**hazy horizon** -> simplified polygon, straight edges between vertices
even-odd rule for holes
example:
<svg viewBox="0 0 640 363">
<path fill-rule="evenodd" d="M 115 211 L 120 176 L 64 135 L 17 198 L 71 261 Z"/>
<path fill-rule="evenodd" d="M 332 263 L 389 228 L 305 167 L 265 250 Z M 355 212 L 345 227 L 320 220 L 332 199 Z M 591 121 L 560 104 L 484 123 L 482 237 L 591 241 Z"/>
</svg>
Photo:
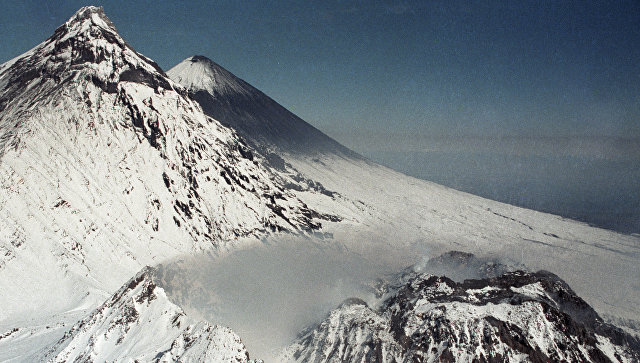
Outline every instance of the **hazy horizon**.
<svg viewBox="0 0 640 363">
<path fill-rule="evenodd" d="M 590 157 L 523 155 L 442 151 L 431 150 L 422 152 L 365 152 L 365 156 L 388 167 L 412 176 L 434 182 L 487 198 L 584 222 L 594 226 L 624 233 L 640 233 L 640 197 L 637 192 L 640 188 L 640 159 L 607 160 Z"/>
</svg>

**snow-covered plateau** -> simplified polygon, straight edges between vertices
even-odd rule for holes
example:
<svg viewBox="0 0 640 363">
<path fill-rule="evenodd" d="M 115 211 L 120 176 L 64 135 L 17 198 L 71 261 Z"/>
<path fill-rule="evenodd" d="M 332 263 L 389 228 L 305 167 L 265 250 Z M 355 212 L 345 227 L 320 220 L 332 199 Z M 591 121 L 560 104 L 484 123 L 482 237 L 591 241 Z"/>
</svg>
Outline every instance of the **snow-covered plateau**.
<svg viewBox="0 0 640 363">
<path fill-rule="evenodd" d="M 364 303 L 367 288 L 342 291 L 325 309 L 294 342 L 270 348 L 283 359 L 322 361 L 489 360 L 637 361 L 640 330 L 640 237 L 595 228 L 564 218 L 492 201 L 403 175 L 361 157 L 314 128 L 259 91 L 204 56 L 192 56 L 165 73 L 156 63 L 135 51 L 120 35 L 100 7 L 83 7 L 40 45 L 0 66 L 0 361 L 241 361 L 266 357 L 252 352 L 261 336 L 271 336 L 269 316 L 251 315 L 262 330 L 247 333 L 232 319 L 222 325 L 193 300 L 212 302 L 211 308 L 232 310 L 244 302 L 229 303 L 202 281 L 225 279 L 210 286 L 250 285 L 258 272 L 275 287 L 285 271 L 301 271 L 288 277 L 300 295 L 320 300 L 306 279 L 318 266 L 295 254 L 319 250 L 341 274 L 326 273 L 327 278 L 345 279 L 358 274 L 358 285 L 373 286 L 376 277 L 369 266 L 381 266 L 380 273 L 395 272 L 383 285 L 384 294 Z M 458 279 L 459 268 L 429 270 L 445 262 L 428 258 L 453 250 L 474 254 L 478 259 L 522 267 L 468 280 Z M 237 258 L 239 251 L 273 251 L 292 252 L 256 253 L 254 261 L 268 260 L 271 268 L 248 275 L 240 268 L 229 274 L 209 273 L 209 262 L 224 265 L 225 258 Z M 289 295 L 275 291 L 269 296 L 252 296 L 257 301 L 276 306 Z M 356 274 L 352 260 L 368 272 Z M 205 255 L 208 263 L 191 263 Z M 417 263 L 410 272 L 396 274 Z"/>
</svg>

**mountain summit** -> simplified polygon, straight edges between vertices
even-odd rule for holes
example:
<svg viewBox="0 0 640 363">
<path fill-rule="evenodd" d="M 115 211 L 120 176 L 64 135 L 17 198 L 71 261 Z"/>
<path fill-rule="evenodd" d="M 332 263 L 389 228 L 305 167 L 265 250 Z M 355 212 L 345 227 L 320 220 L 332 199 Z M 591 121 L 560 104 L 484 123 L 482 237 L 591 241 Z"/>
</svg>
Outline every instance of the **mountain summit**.
<svg viewBox="0 0 640 363">
<path fill-rule="evenodd" d="M 312 329 L 305 331 L 283 353 L 281 361 L 312 362 L 437 362 L 636 362 L 640 357 L 640 340 L 609 324 L 604 323 L 597 313 L 563 281 L 555 275 L 546 271 L 532 272 L 518 270 L 480 279 L 467 279 L 462 282 L 456 282 L 446 277 L 433 275 L 420 271 L 420 267 L 414 266 L 392 280 L 383 290 L 382 301 L 371 307 L 359 299 L 349 299 L 329 314 L 327 318 Z M 440 258 L 463 257 L 471 260 L 476 257 L 453 252 Z"/>
<path fill-rule="evenodd" d="M 105 14 L 103 7 L 99 6 L 86 6 L 81 8 L 66 22 L 55 31 L 53 37 L 60 34 L 68 31 L 68 33 L 77 33 L 88 30 L 92 27 L 98 27 L 113 33 L 118 34 L 115 26 Z"/>
<path fill-rule="evenodd" d="M 340 154 L 355 158 L 362 158 L 355 153 L 343 146 L 297 116 L 260 91 L 211 60 L 203 56 L 194 56 L 188 58 L 166 72 L 170 78 L 188 89 L 192 98 L 198 102 L 207 114 L 237 131 L 256 148 L 269 152 L 304 154 Z"/>
<path fill-rule="evenodd" d="M 128 358 L 132 361 L 167 362 L 186 361 L 249 362 L 249 355 L 240 338 L 228 328 L 195 321 L 188 316 L 177 306 L 168 300 L 164 290 L 154 281 L 152 269 L 147 267 L 132 278 L 103 304 L 84 319 L 76 324 L 42 356 L 35 355 L 28 358 L 33 361 L 63 362 L 80 361 L 119 361 Z"/>
<path fill-rule="evenodd" d="M 180 63 L 171 69 L 169 73 L 173 80 L 190 90 L 196 92 L 201 91 L 205 91 L 216 97 L 235 97 L 239 95 L 250 95 L 256 93 L 256 89 L 244 81 L 240 79 L 207 57 L 195 55 Z"/>
<path fill-rule="evenodd" d="M 116 93 L 118 82 L 124 81 L 144 83 L 156 89 L 160 87 L 167 89 L 173 88 L 167 80 L 164 73 L 156 63 L 138 53 L 123 40 L 112 23 L 106 16 L 101 7 L 83 7 L 53 33 L 47 40 L 21 56 L 0 66 L 0 87 L 4 91 L 0 97 L 0 111 L 8 107 L 10 103 L 24 92 L 30 90 L 32 94 L 37 94 L 38 98 L 29 100 L 36 103 L 41 96 L 49 96 L 51 92 L 45 92 L 43 88 L 54 88 L 72 82 L 80 84 L 88 80 L 105 92 Z"/>
</svg>

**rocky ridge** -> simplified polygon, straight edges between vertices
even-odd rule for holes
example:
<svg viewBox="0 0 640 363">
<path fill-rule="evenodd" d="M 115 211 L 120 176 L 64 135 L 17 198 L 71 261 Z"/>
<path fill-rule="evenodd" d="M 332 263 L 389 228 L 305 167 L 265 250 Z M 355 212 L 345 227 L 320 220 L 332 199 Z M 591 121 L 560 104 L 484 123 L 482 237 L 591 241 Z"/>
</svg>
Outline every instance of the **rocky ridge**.
<svg viewBox="0 0 640 363">
<path fill-rule="evenodd" d="M 463 361 L 496 362 L 500 361 L 521 362 L 576 361 L 585 362 L 633 362 L 640 359 L 640 340 L 605 322 L 588 304 L 574 293 L 568 285 L 554 274 L 544 271 L 534 273 L 518 270 L 503 273 L 497 276 L 456 282 L 445 276 L 436 276 L 415 268 L 405 272 L 389 285 L 379 306 L 371 307 L 359 299 L 350 299 L 334 310 L 317 326 L 303 333 L 280 357 L 284 360 L 308 362 L 374 361 L 385 362 L 426 361 L 458 362 Z M 472 261 L 468 254 L 454 253 L 444 257 Z"/>
</svg>

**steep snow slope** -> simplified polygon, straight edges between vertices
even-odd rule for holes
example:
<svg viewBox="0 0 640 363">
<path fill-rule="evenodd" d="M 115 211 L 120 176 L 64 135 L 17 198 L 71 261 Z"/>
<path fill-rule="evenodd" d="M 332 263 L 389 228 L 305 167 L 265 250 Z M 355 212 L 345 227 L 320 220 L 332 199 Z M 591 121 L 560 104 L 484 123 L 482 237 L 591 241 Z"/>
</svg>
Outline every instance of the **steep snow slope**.
<svg viewBox="0 0 640 363">
<path fill-rule="evenodd" d="M 181 309 L 168 300 L 163 289 L 154 282 L 152 269 L 145 268 L 128 282 L 106 302 L 86 318 L 74 326 L 52 347 L 42 356 L 34 355 L 33 360 L 61 362 L 74 361 L 114 361 L 130 360 L 151 362 L 200 361 L 226 361 L 245 362 L 249 360 L 249 355 L 239 337 L 227 328 L 210 325 L 206 323 L 193 321 L 186 316 Z"/>
<path fill-rule="evenodd" d="M 333 234 L 335 240 L 374 260 L 384 259 L 399 266 L 406 262 L 407 249 L 419 246 L 431 253 L 441 253 L 453 248 L 471 252 L 481 256 L 494 256 L 520 262 L 534 269 L 545 269 L 558 274 L 605 317 L 632 330 L 640 332 L 640 266 L 640 238 L 595 228 L 570 220 L 485 199 L 401 174 L 348 153 L 332 152 L 330 148 L 310 148 L 301 153 L 296 146 L 288 147 L 289 143 L 305 144 L 306 136 L 290 131 L 307 124 L 298 118 L 283 114 L 281 106 L 259 107 L 244 107 L 229 100 L 263 99 L 264 95 L 203 57 L 191 57 L 167 72 L 173 79 L 189 88 L 193 98 L 201 103 L 205 112 L 217 115 L 223 122 L 241 130 L 249 142 L 277 151 L 283 160 L 272 164 L 303 180 L 312 180 L 333 193 L 333 198 L 318 198 L 316 194 L 302 192 L 297 195 L 318 212 L 335 212 L 344 218 L 340 224 L 326 225 L 325 231 Z M 251 132 L 252 128 L 268 126 L 269 132 L 277 137 L 263 138 L 260 132 Z M 380 256 L 378 252 L 385 248 L 388 252 Z M 278 137 L 289 139 L 283 143 Z"/>
<path fill-rule="evenodd" d="M 530 273 L 522 271 L 509 272 L 496 277 L 457 283 L 448 278 L 423 273 L 418 266 L 394 281 L 380 306 L 372 308 L 360 299 L 347 300 L 314 329 L 308 331 L 284 351 L 280 359 L 304 362 L 374 361 L 379 362 L 410 361 L 498 361 L 521 362 L 574 361 L 589 362 L 630 362 L 640 360 L 640 341 L 607 324 L 557 276 L 547 272 Z"/>
<path fill-rule="evenodd" d="M 176 82 L 186 87 L 208 115 L 235 129 L 256 147 L 264 151 L 273 151 L 278 154 L 292 152 L 305 154 L 324 153 L 337 153 L 357 157 L 355 153 L 344 147 L 295 115 L 266 95 L 204 56 L 194 56 L 186 59 L 168 71 L 167 75 Z"/>
<path fill-rule="evenodd" d="M 240 236 L 256 236 L 275 231 L 307 232 L 319 229 L 323 218 L 298 199 L 290 189 L 308 190 L 307 184 L 279 175 L 264 167 L 265 160 L 253 151 L 232 131 L 204 114 L 198 104 L 190 100 L 183 89 L 169 80 L 156 64 L 134 51 L 118 34 L 100 8 L 88 7 L 80 10 L 43 43 L 0 68 L 0 291 L 0 322 L 25 314 L 46 314 L 74 308 L 84 300 L 89 306 L 105 298 L 144 265 L 156 263 L 171 256 L 226 246 Z"/>
</svg>

